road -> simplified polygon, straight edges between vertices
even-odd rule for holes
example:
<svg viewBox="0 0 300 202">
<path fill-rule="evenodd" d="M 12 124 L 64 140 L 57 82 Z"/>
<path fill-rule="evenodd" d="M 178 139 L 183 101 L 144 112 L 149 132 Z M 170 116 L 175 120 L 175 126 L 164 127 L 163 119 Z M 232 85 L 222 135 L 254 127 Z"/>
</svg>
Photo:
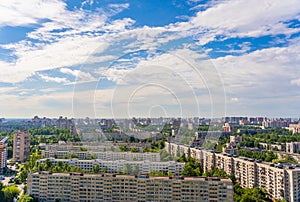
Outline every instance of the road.
<svg viewBox="0 0 300 202">
<path fill-rule="evenodd" d="M 16 165 L 10 166 L 8 164 L 8 169 L 10 169 L 17 172 L 15 175 L 7 177 L 4 178 L 4 180 L 1 180 L 2 182 L 5 186 L 9 185 L 9 182 L 11 178 L 15 178 L 15 176 L 17 176 L 18 171 L 17 170 L 15 166 Z M 20 191 L 20 193 L 18 197 L 19 197 L 23 194 L 24 184 L 15 184 L 18 188 Z M 17 199 L 13 200 L 16 201 L 17 201 Z"/>
</svg>

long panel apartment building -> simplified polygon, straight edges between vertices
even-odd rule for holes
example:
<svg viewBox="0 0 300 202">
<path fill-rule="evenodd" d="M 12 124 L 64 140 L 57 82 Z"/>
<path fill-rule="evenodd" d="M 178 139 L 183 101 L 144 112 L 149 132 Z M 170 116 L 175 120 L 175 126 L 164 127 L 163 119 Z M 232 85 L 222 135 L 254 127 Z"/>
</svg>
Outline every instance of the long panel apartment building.
<svg viewBox="0 0 300 202">
<path fill-rule="evenodd" d="M 146 175 L 135 176 L 123 175 L 101 174 L 64 173 L 39 172 L 41 173 L 31 173 L 28 177 L 28 185 L 27 189 L 28 193 L 40 201 L 45 202 L 58 200 L 65 201 L 135 201 L 144 202 L 148 201 L 183 202 L 197 202 L 201 201 L 218 202 L 222 201 L 224 202 L 233 201 L 233 187 L 231 179 L 195 177 L 150 177 Z"/>
<path fill-rule="evenodd" d="M 174 143 L 165 142 L 165 148 L 171 155 L 176 156 L 186 155 L 186 157 L 190 156 L 198 160 L 204 171 L 210 170 L 213 167 L 225 170 L 226 174 L 234 174 L 237 180 L 242 187 L 252 188 L 257 186 L 265 189 L 272 198 L 283 199 L 289 202 L 300 201 L 300 166 L 289 164 L 282 164 L 276 165 L 269 163 L 253 160 L 255 159 L 244 158 L 233 155 L 223 153 L 219 153 L 214 151 L 195 148 L 190 148 L 184 145 L 178 145 Z M 188 151 L 186 152 L 179 152 L 181 151 Z"/>
<path fill-rule="evenodd" d="M 73 154 L 82 160 L 87 160 L 93 157 L 93 158 L 107 160 L 113 160 L 111 161 L 118 160 L 125 160 L 132 161 L 130 160 L 141 161 L 147 160 L 152 161 L 160 161 L 160 153 L 152 153 L 148 152 L 144 153 L 140 152 L 119 152 L 107 151 L 103 152 L 87 151 L 73 151 L 69 150 L 65 151 L 51 150 L 44 150 L 46 151 L 42 151 L 42 155 L 46 158 L 51 158 L 49 157 L 58 158 L 70 158 L 72 153 Z"/>
<path fill-rule="evenodd" d="M 92 172 L 94 166 L 99 166 L 99 172 L 102 173 L 105 167 L 108 173 L 120 173 L 129 172 L 129 174 L 138 174 L 149 173 L 151 170 L 156 172 L 163 171 L 167 173 L 170 172 L 175 175 L 181 175 L 185 165 L 185 163 L 177 162 L 173 161 L 161 162 L 155 162 L 147 160 L 145 161 L 128 161 L 124 160 L 108 161 L 100 159 L 88 160 L 82 160 L 74 158 L 72 159 L 62 159 L 48 158 L 54 166 L 58 165 L 58 162 L 65 163 L 71 166 L 75 166 L 88 171 L 88 172 Z M 36 161 L 42 164 L 45 163 L 46 159 L 40 159 Z"/>
</svg>

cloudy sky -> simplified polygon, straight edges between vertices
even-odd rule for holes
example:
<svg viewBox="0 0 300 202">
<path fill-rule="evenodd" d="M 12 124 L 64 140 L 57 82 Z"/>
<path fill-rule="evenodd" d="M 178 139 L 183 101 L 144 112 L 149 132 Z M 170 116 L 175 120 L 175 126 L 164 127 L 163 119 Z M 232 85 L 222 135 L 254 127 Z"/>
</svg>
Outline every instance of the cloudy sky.
<svg viewBox="0 0 300 202">
<path fill-rule="evenodd" d="M 199 116 L 203 117 L 238 116 L 300 117 L 300 0 L 165 0 L 98 0 L 74 1 L 52 0 L 0 1 L 0 117 L 8 118 L 41 116 L 56 117 L 60 115 L 71 117 L 120 117 Z"/>
</svg>

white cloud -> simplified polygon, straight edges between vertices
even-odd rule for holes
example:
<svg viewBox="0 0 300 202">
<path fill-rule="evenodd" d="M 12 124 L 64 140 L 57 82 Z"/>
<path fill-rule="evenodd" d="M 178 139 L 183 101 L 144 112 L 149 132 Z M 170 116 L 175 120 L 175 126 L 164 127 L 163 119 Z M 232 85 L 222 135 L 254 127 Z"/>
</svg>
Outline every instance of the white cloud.
<svg viewBox="0 0 300 202">
<path fill-rule="evenodd" d="M 39 78 L 41 78 L 46 82 L 51 82 L 62 83 L 66 84 L 64 83 L 69 83 L 69 80 L 65 79 L 67 78 L 55 77 L 50 77 L 46 75 L 40 74 L 37 75 L 41 77 Z"/>
<path fill-rule="evenodd" d="M 24 80 L 35 73 L 35 72 L 63 67 L 73 66 L 74 65 L 83 64 L 95 51 L 100 52 L 104 51 L 108 46 L 108 44 L 103 42 L 103 38 L 101 36 L 97 37 L 79 36 L 74 37 L 67 37 L 56 42 L 51 44 L 46 44 L 38 48 L 26 46 L 26 48 L 19 48 L 20 44 L 15 44 L 15 54 L 19 57 L 15 63 L 6 63 L 2 62 L 1 67 L 1 71 L 4 73 L 0 75 L 0 81 L 5 82 L 16 83 Z"/>
<path fill-rule="evenodd" d="M 1 15 L 0 22 L 0 26 L 18 26 L 38 23 L 42 19 L 51 19 L 58 16 L 62 16 L 65 10 L 66 5 L 63 1 L 55 0 L 46 0 L 48 1 L 40 0 L 28 0 L 24 1 L 16 0 L 12 0 L 8 1 L 0 1 L 0 11 Z"/>
<path fill-rule="evenodd" d="M 96 106 L 100 114 L 111 114 L 107 108 L 112 100 L 121 105 L 116 105 L 116 111 L 126 109 L 129 95 L 137 89 L 140 89 L 134 98 L 134 103 L 140 103 L 150 108 L 157 105 L 161 101 L 170 99 L 172 93 L 180 98 L 180 103 L 191 108 L 185 110 L 191 113 L 193 106 L 198 105 L 190 98 L 195 96 L 202 105 L 206 106 L 222 97 L 223 89 L 222 81 L 224 81 L 226 91 L 229 95 L 231 103 L 242 103 L 237 101 L 253 99 L 247 97 L 251 96 L 266 101 L 263 96 L 275 97 L 283 94 L 290 96 L 297 94 L 291 89 L 285 89 L 292 85 L 300 85 L 299 71 L 295 64 L 300 64 L 299 53 L 300 41 L 290 41 L 289 47 L 263 49 L 245 55 L 249 48 L 249 44 L 241 44 L 241 51 L 231 50 L 231 52 L 245 53 L 241 56 L 228 56 L 206 61 L 202 54 L 196 53 L 184 48 L 172 51 L 149 58 L 137 58 L 135 69 L 113 67 L 101 72 L 96 72 L 97 65 L 92 69 L 73 70 L 71 66 L 88 65 L 116 59 L 118 54 L 124 54 L 141 49 L 154 49 L 172 40 L 181 38 L 187 35 L 195 35 L 202 45 L 215 40 L 218 34 L 225 38 L 236 37 L 256 37 L 268 35 L 284 34 L 288 35 L 299 32 L 299 28 L 289 28 L 283 22 L 299 16 L 300 5 L 298 0 L 276 1 L 272 0 L 226 1 L 213 1 L 205 11 L 201 11 L 187 22 L 182 22 L 162 27 L 145 27 L 133 28 L 135 21 L 129 18 L 111 20 L 110 16 L 128 8 L 130 4 L 109 4 L 109 11 L 100 9 L 96 12 L 85 11 L 84 7 L 93 4 L 93 0 L 87 0 L 82 3 L 82 8 L 71 11 L 67 10 L 64 2 L 56 0 L 46 1 L 33 0 L 21 2 L 14 0 L 0 4 L 0 13 L 4 16 L 0 20 L 0 26 L 20 26 L 48 21 L 42 23 L 33 31 L 27 34 L 27 39 L 16 43 L 1 45 L 2 48 L 12 50 L 17 59 L 12 63 L 0 61 L 0 82 L 17 83 L 25 80 L 38 72 L 59 68 L 61 73 L 74 76 L 79 81 L 96 81 L 95 75 L 100 74 L 117 83 L 117 96 L 113 88 L 97 91 L 97 96 L 92 89 L 88 89 L 84 92 L 76 92 L 81 104 L 78 108 L 83 112 L 76 115 L 91 115 L 93 111 L 93 106 L 96 102 L 101 104 Z M 49 96 L 33 96 L 33 102 L 26 98 L 24 103 L 33 106 L 50 100 L 59 103 L 65 107 L 61 100 L 69 104 L 72 96 L 68 91 L 67 96 L 60 94 L 56 94 L 49 90 Z M 51 77 L 42 73 L 37 74 L 46 82 L 71 83 L 67 79 L 55 76 Z M 17 100 L 19 96 L 5 95 L 3 106 L 8 106 L 11 101 Z M 106 51 L 110 51 L 116 45 L 122 46 L 120 52 L 115 55 L 111 52 L 106 55 Z M 151 83 L 159 86 L 141 88 L 145 83 Z M 118 43 L 124 39 L 128 43 L 123 46 Z M 20 109 L 17 105 L 13 111 L 16 115 Z M 19 91 L 19 95 L 27 95 L 28 92 Z M 141 109 L 143 105 L 135 105 L 137 110 Z M 85 105 L 92 106 L 85 112 Z M 170 104 L 177 105 L 174 98 Z M 67 110 L 63 108 L 62 113 L 68 114 Z M 20 107 L 27 107 L 17 101 Z M 263 101 L 255 100 L 257 104 Z M 209 95 L 204 97 L 203 92 Z M 216 96 L 214 101 L 211 95 Z M 10 88 L 1 91 L 6 92 Z"/>
<path fill-rule="evenodd" d="M 58 114 L 70 117 L 72 117 L 72 102 L 73 92 L 49 92 L 42 95 L 34 94 L 22 96 L 16 91 L 17 92 L 3 93 L 0 94 L 1 98 L 1 103 L 0 107 L 2 114 L 6 114 L 6 118 L 24 117 L 29 118 L 33 117 L 37 112 L 39 115 L 43 114 L 48 117 L 57 117 Z"/>
<path fill-rule="evenodd" d="M 61 68 L 60 71 L 61 72 L 65 74 L 74 75 L 72 76 L 76 77 L 77 82 L 78 81 L 87 81 L 85 82 L 95 81 L 95 78 L 89 73 L 84 72 L 79 70 L 72 70 L 68 68 Z"/>
<path fill-rule="evenodd" d="M 237 102 L 239 99 L 235 97 L 230 99 L 232 100 L 231 101 Z"/>
<path fill-rule="evenodd" d="M 293 85 L 300 86 L 300 78 L 296 79 L 291 80 L 291 83 L 290 81 L 291 85 Z"/>
<path fill-rule="evenodd" d="M 192 34 L 199 39 L 199 43 L 203 45 L 211 41 L 215 40 L 217 35 L 220 35 L 226 38 L 237 37 L 255 37 L 267 35 L 286 34 L 288 35 L 299 32 L 299 28 L 289 28 L 283 22 L 294 18 L 298 15 L 300 8 L 299 0 L 276 1 L 272 0 L 253 0 L 245 1 L 237 0 L 235 1 L 225 1 L 214 6 L 204 11 L 198 12 L 196 17 L 192 17 L 188 22 L 183 22 L 172 25 L 169 26 L 170 30 L 185 32 L 190 35 Z"/>
<path fill-rule="evenodd" d="M 58 4 L 60 9 L 56 8 L 57 12 L 47 15 L 40 15 L 40 19 L 47 19 L 51 20 L 41 24 L 41 27 L 27 34 L 29 40 L 25 40 L 15 43 L 0 45 L 1 48 L 12 50 L 12 54 L 18 58 L 12 63 L 0 62 L 0 67 L 3 74 L 0 75 L 0 82 L 17 83 L 22 81 L 39 71 L 72 66 L 77 65 L 94 62 L 99 62 L 111 59 L 114 56 L 105 56 L 99 57 L 92 54 L 97 53 L 101 53 L 110 45 L 109 41 L 115 37 L 111 33 L 117 33 L 125 30 L 135 22 L 130 19 L 120 19 L 113 21 L 107 22 L 107 17 L 125 8 L 129 5 L 115 5 L 111 6 L 112 10 L 108 11 L 99 10 L 95 13 L 83 10 L 78 10 L 70 11 L 66 9 L 66 4 L 59 1 L 50 1 L 49 12 L 56 7 L 54 5 Z M 24 18 L 31 13 L 33 14 L 41 12 L 33 12 L 34 9 L 38 10 L 39 6 L 43 8 L 48 6 L 42 2 L 36 1 L 29 2 L 33 5 L 27 5 L 28 2 L 19 4 L 13 1 L 17 5 L 9 4 L 6 9 L 13 10 L 14 7 L 17 7 L 15 12 L 21 13 Z M 82 80 L 94 79 L 89 73 L 79 73 L 78 78 Z M 97 31 L 106 31 L 107 33 L 98 34 Z M 21 6 L 25 11 L 25 13 L 20 12 Z M 35 39 L 39 42 L 31 42 L 31 39 Z M 17 21 L 16 19 L 11 21 Z M 1 26 L 1 18 L 0 21 Z"/>
<path fill-rule="evenodd" d="M 300 56 L 299 40 L 295 40 L 298 41 L 287 47 L 281 47 L 271 48 L 254 51 L 254 52 L 240 56 L 229 56 L 212 59 L 220 74 L 224 83 L 226 94 L 230 97 L 237 97 L 241 100 L 243 100 L 243 107 L 244 109 L 248 108 L 249 114 L 253 108 L 252 103 L 270 105 L 275 103 L 279 104 L 283 97 L 288 99 L 291 102 L 299 102 L 299 99 L 294 96 L 299 94 L 298 89 L 290 87 L 292 85 L 296 85 L 300 84 L 298 75 L 300 74 L 300 70 L 296 67 L 300 62 Z M 268 107 L 265 108 L 267 111 Z"/>
</svg>

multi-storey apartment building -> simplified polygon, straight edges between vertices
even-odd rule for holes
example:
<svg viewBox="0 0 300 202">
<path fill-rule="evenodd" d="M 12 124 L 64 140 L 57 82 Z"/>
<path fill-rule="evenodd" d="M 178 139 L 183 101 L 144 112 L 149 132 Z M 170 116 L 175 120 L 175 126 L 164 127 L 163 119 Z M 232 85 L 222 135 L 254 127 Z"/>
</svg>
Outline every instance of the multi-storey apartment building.
<svg viewBox="0 0 300 202">
<path fill-rule="evenodd" d="M 215 162 L 216 166 L 217 167 L 224 170 L 227 173 L 234 173 L 233 159 L 231 155 L 223 154 L 219 153 L 215 153 L 216 158 Z"/>
<path fill-rule="evenodd" d="M 225 170 L 227 174 L 234 174 L 237 180 L 242 187 L 247 187 L 251 188 L 257 186 L 265 189 L 272 198 L 284 199 L 289 202 L 300 201 L 300 166 L 289 164 L 279 164 L 275 165 L 270 163 L 263 162 L 252 159 L 239 157 L 234 155 L 218 153 L 214 151 L 194 148 L 189 148 L 187 146 L 166 142 L 165 145 L 165 149 L 171 154 L 175 156 L 181 156 L 183 153 L 173 152 L 176 151 L 185 151 L 189 150 L 191 152 L 184 153 L 188 157 L 189 154 L 198 160 L 204 171 L 209 170 L 213 167 Z M 184 149 L 179 147 L 185 147 Z"/>
<path fill-rule="evenodd" d="M 8 138 L 9 137 L 7 137 L 3 138 L 0 142 L 0 173 L 3 174 L 5 172 L 7 163 L 7 146 L 8 146 L 6 142 Z"/>
<path fill-rule="evenodd" d="M 128 161 L 124 160 L 108 161 L 102 160 L 100 159 L 90 160 L 68 159 L 61 159 L 49 158 L 49 159 L 55 167 L 60 162 L 65 163 L 71 166 L 76 166 L 87 171 L 92 172 L 94 166 L 99 165 L 99 172 L 102 173 L 105 167 L 108 173 L 114 173 L 125 172 L 125 170 L 131 174 L 139 174 L 148 173 L 152 170 L 156 172 L 159 171 L 165 171 L 166 173 L 171 172 L 175 175 L 180 175 L 184 168 L 185 163 L 175 162 L 176 161 L 160 162 L 155 162 L 147 160 L 145 161 Z M 36 162 L 45 163 L 46 159 L 40 159 Z"/>
<path fill-rule="evenodd" d="M 28 159 L 29 159 L 30 153 L 30 134 L 22 131 L 19 131 L 14 134 L 13 145 L 13 159 L 16 161 L 20 161 L 22 162 Z"/>
<path fill-rule="evenodd" d="M 290 170 L 286 170 L 285 175 L 287 177 L 283 178 L 284 181 L 285 179 L 286 193 L 288 197 L 286 200 L 290 202 L 299 201 L 300 201 L 300 173 L 298 169 L 288 169 Z M 274 186 L 276 186 L 275 183 Z"/>
<path fill-rule="evenodd" d="M 45 202 L 50 201 L 54 201 L 58 199 L 62 201 L 141 201 L 164 201 L 168 202 L 191 201 L 209 201 L 213 202 L 222 201 L 233 201 L 233 186 L 230 179 L 214 178 L 178 177 L 150 177 L 146 175 L 134 176 L 123 175 L 99 174 L 65 173 L 39 172 L 41 173 L 31 173 L 28 177 L 28 194 L 33 195 L 37 200 Z"/>
<path fill-rule="evenodd" d="M 256 164 L 253 159 L 252 161 L 250 158 L 250 160 L 242 158 L 237 158 L 239 159 L 233 159 L 233 173 L 238 181 L 239 181 L 241 186 L 243 187 L 247 187 L 252 188 L 256 185 Z"/>
<path fill-rule="evenodd" d="M 160 153 L 152 153 L 148 152 L 144 153 L 138 152 L 116 152 L 108 151 L 104 152 L 84 151 L 73 151 L 65 150 L 67 151 L 48 150 L 44 150 L 46 151 L 42 151 L 42 155 L 46 158 L 54 157 L 57 158 L 61 158 L 70 157 L 72 153 L 80 159 L 84 159 L 88 160 L 92 157 L 96 159 L 111 160 L 127 160 L 132 161 L 130 160 L 141 161 L 147 160 L 152 161 L 160 161 Z"/>
<path fill-rule="evenodd" d="M 68 151 L 80 151 L 84 149 L 88 150 L 89 151 L 119 151 L 119 147 L 121 146 L 125 146 L 129 149 L 134 148 L 138 150 L 138 151 L 142 151 L 145 147 L 151 148 L 151 144 L 149 143 L 138 143 L 114 142 L 109 141 L 105 142 L 95 142 L 97 143 L 89 142 L 81 142 L 81 145 L 79 145 L 73 142 L 74 143 L 67 143 L 63 141 L 61 141 L 57 144 L 49 144 L 45 145 L 45 150 Z"/>
<path fill-rule="evenodd" d="M 289 153 L 300 153 L 300 142 L 288 142 L 290 143 L 286 143 L 286 152 Z"/>
</svg>

